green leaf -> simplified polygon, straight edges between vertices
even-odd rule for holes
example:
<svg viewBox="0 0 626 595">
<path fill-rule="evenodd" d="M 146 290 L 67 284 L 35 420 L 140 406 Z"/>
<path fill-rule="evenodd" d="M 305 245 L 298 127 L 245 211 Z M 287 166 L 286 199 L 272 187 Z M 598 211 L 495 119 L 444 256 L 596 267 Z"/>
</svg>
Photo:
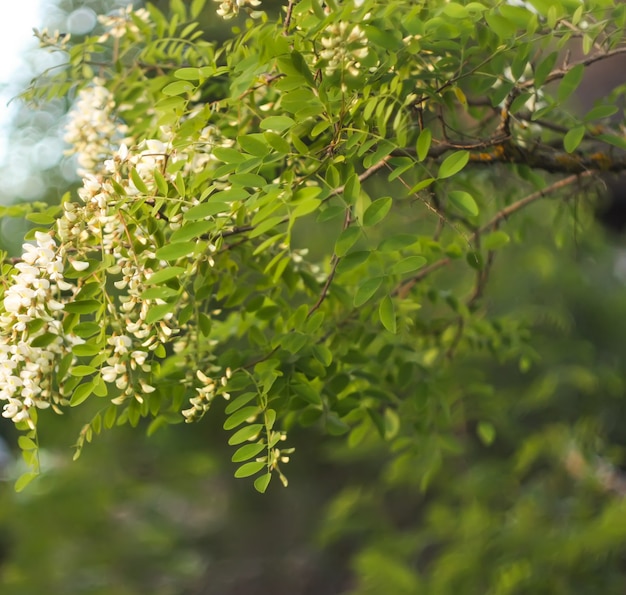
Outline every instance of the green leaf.
<svg viewBox="0 0 626 595">
<path fill-rule="evenodd" d="M 206 0 L 192 0 L 191 4 L 190 13 L 192 19 L 196 19 L 202 12 L 206 3 Z"/>
<path fill-rule="evenodd" d="M 343 193 L 346 203 L 351 204 L 351 205 L 355 204 L 360 194 L 361 185 L 358 177 L 356 174 L 352 174 L 348 179 L 345 184 Z"/>
<path fill-rule="evenodd" d="M 236 411 L 242 407 L 255 398 L 256 398 L 257 394 L 252 392 L 242 394 L 229 403 L 224 412 L 229 415 Z"/>
<path fill-rule="evenodd" d="M 371 254 L 371 252 L 367 250 L 362 251 L 356 251 L 346 255 L 341 259 L 337 267 L 337 273 L 344 273 L 350 271 L 367 261 Z"/>
<path fill-rule="evenodd" d="M 470 155 L 468 151 L 458 151 L 448 156 L 441 164 L 437 177 L 439 179 L 449 178 L 462 170 L 467 165 Z"/>
<path fill-rule="evenodd" d="M 259 125 L 262 130 L 267 130 L 281 132 L 285 131 L 292 127 L 296 124 L 295 120 L 287 116 L 271 116 L 262 120 Z"/>
<path fill-rule="evenodd" d="M 179 242 L 167 244 L 156 250 L 156 258 L 171 261 L 176 260 L 182 257 L 187 256 L 195 251 L 196 247 L 196 242 L 192 241 L 186 242 Z"/>
<path fill-rule="evenodd" d="M 235 149 L 227 147 L 215 147 L 212 149 L 212 153 L 216 158 L 225 163 L 241 163 L 246 161 L 247 157 Z"/>
<path fill-rule="evenodd" d="M 602 134 L 595 137 L 598 139 L 608 143 L 621 149 L 626 150 L 626 140 L 623 136 L 619 135 L 607 134 Z"/>
<path fill-rule="evenodd" d="M 143 180 L 135 168 L 132 168 L 130 172 L 131 179 L 136 188 L 143 194 L 148 194 L 149 192 L 148 188 Z"/>
<path fill-rule="evenodd" d="M 93 391 L 93 381 L 91 381 L 86 383 L 78 385 L 74 391 L 70 400 L 70 406 L 74 407 L 84 402 L 90 395 Z"/>
<path fill-rule="evenodd" d="M 471 216 L 477 216 L 479 212 L 478 206 L 472 196 L 467 192 L 458 190 L 454 190 L 449 192 L 447 196 L 451 203 L 459 210 Z"/>
<path fill-rule="evenodd" d="M 237 478 L 243 478 L 248 477 L 255 474 L 268 465 L 263 461 L 258 462 L 252 462 L 246 463 L 238 468 L 235 472 L 234 476 Z"/>
<path fill-rule="evenodd" d="M 376 200 L 368 206 L 363 215 L 363 226 L 372 226 L 383 220 L 391 208 L 393 201 L 391 197 L 384 197 Z"/>
<path fill-rule="evenodd" d="M 103 348 L 103 345 L 96 343 L 86 342 L 88 343 L 74 345 L 72 348 L 72 352 L 75 356 L 79 357 L 88 356 L 93 356 L 99 354 Z"/>
<path fill-rule="evenodd" d="M 309 198 L 311 199 L 306 199 L 298 203 L 291 215 L 294 219 L 305 216 L 317 210 L 321 203 L 320 199 Z"/>
<path fill-rule="evenodd" d="M 38 473 L 32 472 L 28 472 L 21 475 L 16 481 L 14 485 L 15 492 L 20 492 L 25 489 L 26 486 L 38 476 Z"/>
<path fill-rule="evenodd" d="M 169 313 L 174 311 L 176 305 L 174 304 L 167 303 L 153 306 L 148 310 L 146 317 L 146 323 L 151 324 L 161 319 Z"/>
<path fill-rule="evenodd" d="M 72 302 L 65 304 L 64 310 L 69 313 L 87 314 L 91 314 L 98 310 L 101 306 L 101 302 L 94 300 L 85 300 L 81 301 Z"/>
<path fill-rule="evenodd" d="M 491 423 L 485 422 L 480 422 L 477 427 L 477 433 L 482 443 L 486 446 L 490 446 L 494 441 L 496 436 L 496 432 L 494 427 Z"/>
<path fill-rule="evenodd" d="M 428 155 L 429 150 L 431 145 L 432 135 L 430 129 L 424 128 L 420 133 L 416 145 L 416 150 L 418 159 L 420 162 L 425 160 Z"/>
<path fill-rule="evenodd" d="M 259 477 L 255 480 L 254 485 L 255 489 L 260 493 L 265 493 L 270 482 L 272 477 L 272 473 L 268 473 Z"/>
<path fill-rule="evenodd" d="M 563 143 L 565 150 L 569 153 L 574 152 L 582 141 L 586 131 L 585 126 L 579 126 L 572 129 L 567 132 L 563 139 Z"/>
<path fill-rule="evenodd" d="M 73 332 L 78 336 L 85 339 L 99 333 L 102 329 L 101 325 L 97 323 L 93 322 L 82 322 L 73 327 Z"/>
<path fill-rule="evenodd" d="M 54 333 L 49 332 L 45 332 L 38 336 L 33 339 L 30 343 L 32 347 L 39 348 L 47 347 L 49 345 L 58 338 L 59 335 Z"/>
<path fill-rule="evenodd" d="M 258 135 L 245 135 L 237 137 L 238 144 L 248 153 L 259 157 L 263 157 L 270 153 L 270 149 L 264 136 L 260 134 Z"/>
<path fill-rule="evenodd" d="M 515 36 L 517 29 L 516 25 L 504 17 L 500 15 L 492 13 L 487 13 L 485 18 L 489 26 L 495 34 L 502 39 L 506 39 L 507 40 Z"/>
<path fill-rule="evenodd" d="M 283 154 L 287 154 L 291 153 L 291 145 L 283 138 L 279 135 L 271 131 L 267 131 L 263 134 L 269 146 L 273 149 L 278 153 Z"/>
<path fill-rule="evenodd" d="M 386 408 L 384 414 L 384 436 L 385 440 L 391 440 L 396 437 L 399 431 L 400 427 L 400 418 L 398 414 L 395 410 L 390 408 Z"/>
<path fill-rule="evenodd" d="M 23 435 L 18 437 L 18 445 L 21 450 L 36 450 L 37 446 L 35 442 L 30 438 Z"/>
<path fill-rule="evenodd" d="M 180 80 L 171 83 L 165 86 L 162 91 L 163 95 L 172 96 L 182 95 L 191 92 L 197 87 L 188 81 L 184 80 Z"/>
<path fill-rule="evenodd" d="M 394 304 L 390 296 L 386 295 L 381 301 L 379 307 L 379 317 L 384 327 L 390 332 L 396 334 L 396 320 Z"/>
<path fill-rule="evenodd" d="M 182 267 L 167 267 L 152 274 L 146 282 L 147 284 L 151 284 L 153 285 L 162 283 L 171 279 L 180 277 L 186 270 Z"/>
<path fill-rule="evenodd" d="M 261 410 L 259 406 L 247 406 L 249 407 L 244 407 L 238 410 L 227 418 L 222 426 L 226 430 L 230 430 L 240 425 L 249 419 L 253 419 L 258 416 Z"/>
<path fill-rule="evenodd" d="M 98 370 L 92 366 L 84 365 L 78 365 L 70 368 L 69 373 L 73 376 L 78 377 L 82 377 L 90 375 L 95 373 Z"/>
<path fill-rule="evenodd" d="M 322 405 L 322 399 L 320 394 L 318 390 L 314 389 L 310 384 L 304 383 L 295 383 L 291 385 L 294 392 L 305 401 L 310 404 L 315 405 Z"/>
<path fill-rule="evenodd" d="M 210 200 L 210 201 L 201 203 L 192 207 L 184 213 L 183 218 L 188 221 L 198 221 L 222 213 L 228 212 L 232 210 L 232 207 L 229 203 Z"/>
<path fill-rule="evenodd" d="M 584 122 L 588 122 L 601 119 L 604 119 L 612 116 L 619 111 L 619 107 L 612 105 L 600 105 L 590 110 L 584 117 Z"/>
<path fill-rule="evenodd" d="M 393 274 L 400 274 L 400 275 L 412 272 L 422 267 L 427 263 L 427 259 L 422 256 L 411 256 L 401 260 L 393 265 L 389 271 Z"/>
<path fill-rule="evenodd" d="M 233 446 L 249 440 L 255 439 L 263 429 L 264 425 L 258 423 L 249 425 L 239 430 L 229 438 L 228 443 L 229 445 Z"/>
<path fill-rule="evenodd" d="M 200 68 L 192 67 L 184 67 L 178 69 L 173 72 L 174 76 L 179 79 L 189 81 L 199 81 L 202 77 Z"/>
<path fill-rule="evenodd" d="M 582 80 L 584 73 L 584 67 L 582 64 L 578 64 L 566 73 L 559 85 L 557 95 L 559 102 L 563 102 L 568 99 L 577 88 Z"/>
<path fill-rule="evenodd" d="M 375 277 L 364 282 L 358 289 L 354 298 L 354 307 L 359 307 L 369 301 L 381 286 L 384 277 Z"/>
<path fill-rule="evenodd" d="M 231 458 L 232 462 L 242 462 L 250 459 L 254 457 L 267 448 L 267 445 L 262 443 L 256 443 L 254 444 L 248 444 L 238 448 Z"/>
<path fill-rule="evenodd" d="M 351 226 L 341 232 L 335 244 L 335 254 L 339 257 L 344 256 L 350 248 L 354 245 L 361 235 L 361 229 L 355 226 Z"/>
<path fill-rule="evenodd" d="M 497 230 L 489 234 L 482 239 L 482 247 L 487 250 L 495 250 L 504 246 L 510 242 L 510 238 L 508 234 L 503 231 Z"/>
</svg>

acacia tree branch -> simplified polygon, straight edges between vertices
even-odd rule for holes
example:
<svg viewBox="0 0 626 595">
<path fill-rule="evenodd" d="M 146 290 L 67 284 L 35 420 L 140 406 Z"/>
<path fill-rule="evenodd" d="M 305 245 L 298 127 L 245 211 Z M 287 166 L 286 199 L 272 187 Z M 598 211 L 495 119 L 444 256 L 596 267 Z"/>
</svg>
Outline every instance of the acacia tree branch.
<svg viewBox="0 0 626 595">
<path fill-rule="evenodd" d="M 289 0 L 286 12 L 285 20 L 283 26 L 283 35 L 288 35 L 288 31 L 290 26 L 294 5 L 295 7 L 296 0 Z"/>
<path fill-rule="evenodd" d="M 621 172 L 626 171 L 626 156 L 614 156 L 607 152 L 597 151 L 589 154 L 579 153 L 569 153 L 548 148 L 536 146 L 531 148 L 522 147 L 501 136 L 471 143 L 440 141 L 429 150 L 428 157 L 435 160 L 439 159 L 447 152 L 453 150 L 466 150 L 471 151 L 470 159 L 472 163 L 480 165 L 511 164 L 523 164 L 535 169 L 540 169 L 550 173 L 573 174 L 577 173 L 581 174 L 588 171 Z M 404 148 L 392 151 L 391 156 L 411 156 L 417 152 L 412 148 Z"/>
<path fill-rule="evenodd" d="M 359 175 L 358 176 L 359 181 L 362 182 L 367 179 L 373 175 L 381 169 L 386 166 L 387 163 L 394 155 L 393 151 L 392 153 L 388 155 L 375 164 L 371 166 Z M 332 190 L 326 197 L 325 201 L 344 192 L 345 188 L 345 185 L 342 185 Z"/>
<path fill-rule="evenodd" d="M 309 310 L 307 314 L 307 319 L 321 306 L 327 295 L 336 273 L 337 267 L 342 258 L 333 253 L 331 260 L 331 269 L 318 298 L 316 302 Z M 346 210 L 343 224 L 342 231 L 348 228 L 352 220 L 352 212 L 349 206 Z"/>
<path fill-rule="evenodd" d="M 580 65 L 585 67 L 597 62 L 610 58 L 614 56 L 626 53 L 626 45 L 600 54 L 591 55 L 582 60 L 568 64 L 566 68 L 559 68 L 554 70 L 548 74 L 541 86 L 545 86 L 545 84 L 561 79 L 570 71 L 574 68 Z M 535 78 L 522 82 L 518 85 L 520 89 L 525 89 L 534 87 L 535 83 Z"/>
<path fill-rule="evenodd" d="M 544 189 L 534 192 L 497 212 L 492 219 L 482 226 L 470 236 L 469 241 L 474 241 L 484 233 L 495 228 L 504 220 L 519 211 L 540 199 L 545 197 L 554 192 L 564 188 L 578 181 L 582 178 L 592 176 L 594 171 L 587 171 L 579 174 L 571 175 L 555 182 Z M 407 280 L 401 283 L 392 291 L 391 296 L 396 296 L 402 299 L 406 297 L 412 288 L 418 283 L 432 273 L 448 265 L 453 260 L 449 257 L 445 257 L 423 268 L 413 276 Z"/>
</svg>

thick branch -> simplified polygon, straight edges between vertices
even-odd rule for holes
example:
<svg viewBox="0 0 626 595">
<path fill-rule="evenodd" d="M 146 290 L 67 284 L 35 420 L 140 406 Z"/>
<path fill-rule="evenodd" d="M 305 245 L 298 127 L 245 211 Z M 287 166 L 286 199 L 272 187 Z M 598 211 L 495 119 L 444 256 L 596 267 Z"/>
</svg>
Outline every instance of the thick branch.
<svg viewBox="0 0 626 595">
<path fill-rule="evenodd" d="M 490 165 L 501 164 L 521 164 L 552 173 L 571 174 L 582 173 L 591 171 L 616 172 L 626 171 L 626 156 L 614 156 L 606 152 L 598 151 L 589 154 L 581 153 L 570 153 L 542 147 L 525 148 L 501 137 L 494 138 L 472 143 L 440 141 L 429 150 L 428 157 L 432 159 L 439 159 L 447 152 L 453 150 L 471 150 L 470 161 L 476 164 Z M 392 152 L 392 156 L 415 155 L 415 150 L 411 148 L 403 148 Z"/>
</svg>

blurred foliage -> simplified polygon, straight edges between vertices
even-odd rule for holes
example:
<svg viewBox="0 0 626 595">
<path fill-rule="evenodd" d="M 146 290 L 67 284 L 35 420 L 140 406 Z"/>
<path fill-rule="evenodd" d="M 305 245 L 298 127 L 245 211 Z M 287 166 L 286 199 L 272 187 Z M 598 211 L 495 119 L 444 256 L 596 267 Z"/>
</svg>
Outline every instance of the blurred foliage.
<svg viewBox="0 0 626 595">
<path fill-rule="evenodd" d="M 396 336 L 379 308 L 356 311 L 354 326 L 330 318 L 328 348 L 346 368 L 331 368 L 324 382 L 310 372 L 306 377 L 325 399 L 323 416 L 309 403 L 284 412 L 282 421 L 297 452 L 289 464 L 290 487 L 285 491 L 274 481 L 263 497 L 252 490 L 249 481 L 232 479 L 230 433 L 222 429 L 228 404 L 216 402 L 197 426 L 151 426 L 147 419 L 102 433 L 73 464 L 69 444 L 101 410 L 101 400 L 90 399 L 60 417 L 44 410 L 39 416 L 42 476 L 18 494 L 8 482 L 0 486 L 0 591 L 18 595 L 45 592 L 75 594 L 350 594 L 622 594 L 626 578 L 626 486 L 624 381 L 626 316 L 625 253 L 614 238 L 607 238 L 590 220 L 589 205 L 594 199 L 594 186 L 576 187 L 574 201 L 557 192 L 517 214 L 504 228 L 508 235 L 484 234 L 483 255 L 465 240 L 477 226 L 473 206 L 490 216 L 558 178 L 519 165 L 496 165 L 453 173 L 456 187 L 476 198 L 455 194 L 456 203 L 442 206 L 451 187 L 437 180 L 432 191 L 396 202 L 383 225 L 372 225 L 347 256 L 381 243 L 390 232 L 420 236 L 429 265 L 446 253 L 459 264 L 412 290 L 419 311 L 398 302 L 403 330 Z M 305 219 L 294 224 L 293 249 L 309 248 L 311 262 L 327 259 L 342 223 Z M 410 187 L 422 180 L 410 171 L 391 179 L 386 174 L 364 179 L 354 205 L 363 220 L 371 198 L 407 193 L 396 180 L 403 175 Z M 341 312 L 370 270 L 343 271 L 332 307 Z M 213 327 L 230 349 L 224 360 L 250 346 L 228 335 L 229 321 L 216 315 Z M 487 20 L 496 33 L 527 14 L 502 12 Z M 559 131 L 541 140 L 575 151 L 573 135 Z M 483 282 L 474 258 L 489 258 L 490 247 L 498 251 Z M 11 481 L 25 471 L 18 455 L 3 471 Z M 258 269 L 241 287 L 242 301 L 257 290 Z M 13 426 L 3 420 L 2 430 L 11 445 L 19 439 Z M 45 206 L 17 206 L 36 220 Z M 442 180 L 445 155 L 430 155 Z M 548 21 L 558 18 L 547 5 L 534 2 Z M 302 137 L 313 146 L 318 136 L 309 125 Z M 441 104 L 455 114 L 460 107 L 448 97 Z M 243 248 L 237 267 L 253 256 Z M 454 95 L 461 104 L 467 90 L 459 87 Z M 464 7 L 451 2 L 448 17 Z M 368 32 L 383 47 L 391 41 Z M 410 142 L 420 152 L 417 130 Z M 578 10 L 559 2 L 558 11 Z M 165 379 L 170 391 L 179 377 Z M 575 116 L 554 110 L 565 121 Z M 355 176 L 335 166 L 349 181 Z M 446 217 L 432 216 L 439 206 Z M 392 162 L 399 171 L 406 162 Z"/>
</svg>

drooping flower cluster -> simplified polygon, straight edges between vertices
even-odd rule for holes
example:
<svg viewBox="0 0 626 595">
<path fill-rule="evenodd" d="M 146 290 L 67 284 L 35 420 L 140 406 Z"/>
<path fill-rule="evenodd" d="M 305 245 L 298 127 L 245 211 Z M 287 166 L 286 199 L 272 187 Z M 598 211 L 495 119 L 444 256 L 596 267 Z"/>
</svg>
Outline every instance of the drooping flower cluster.
<svg viewBox="0 0 626 595">
<path fill-rule="evenodd" d="M 115 384 L 123 393 L 118 402 L 131 395 L 141 401 L 141 394 L 153 392 L 154 388 L 141 380 L 138 385 L 129 381 L 134 371 L 149 372 L 148 355 L 161 344 L 166 343 L 176 331 L 172 313 L 167 314 L 157 322 L 148 325 L 146 318 L 150 307 L 165 303 L 161 299 L 149 300 L 141 298 L 153 269 L 146 264 L 148 260 L 156 260 L 154 243 L 150 235 L 142 227 L 131 222 L 134 218 L 129 214 L 130 198 L 141 193 L 127 173 L 132 166 L 146 186 L 154 186 L 154 169 L 161 169 L 168 156 L 168 147 L 158 140 L 147 140 L 131 153 L 124 144 L 105 164 L 106 174 L 85 176 L 83 187 L 77 192 L 84 204 L 64 203 L 64 215 L 57 222 L 59 238 L 80 258 L 79 262 L 87 262 L 90 252 L 97 250 L 101 257 L 110 259 L 111 265 L 107 267 L 107 275 L 117 279 L 113 284 L 120 293 L 107 302 L 107 322 L 112 331 L 108 341 L 109 357 L 101 371 L 104 382 Z M 138 245 L 142 247 L 141 258 L 136 253 Z"/>
<path fill-rule="evenodd" d="M 70 113 L 64 140 L 72 147 L 66 151 L 66 155 L 76 155 L 79 168 L 78 173 L 82 178 L 98 171 L 104 162 L 128 132 L 128 127 L 121 122 L 117 121 L 114 115 L 115 103 L 113 96 L 109 90 L 105 87 L 102 79 L 96 78 L 91 85 L 79 91 L 78 100 Z"/>
<path fill-rule="evenodd" d="M 219 387 L 226 387 L 229 379 L 231 378 L 231 371 L 228 367 L 223 375 L 218 382 L 207 376 L 200 370 L 196 371 L 196 376 L 202 386 L 196 388 L 197 396 L 190 399 L 191 408 L 181 411 L 184 417 L 186 422 L 190 423 L 199 419 L 208 411 Z M 221 392 L 222 396 L 227 400 L 230 398 L 230 394 L 226 392 Z"/>
<path fill-rule="evenodd" d="M 44 48 L 48 47 L 51 48 L 64 50 L 67 46 L 71 37 L 69 33 L 60 33 L 58 29 L 50 33 L 47 27 L 42 30 L 34 29 L 34 34 L 37 39 L 39 39 L 40 47 Z"/>
<path fill-rule="evenodd" d="M 60 400 L 52 390 L 51 375 L 58 361 L 67 351 L 67 339 L 64 335 L 60 318 L 64 305 L 59 299 L 60 292 L 71 287 L 63 279 L 64 265 L 61 250 L 49 234 L 36 231 L 36 244 L 24 244 L 22 259 L 15 266 L 18 272 L 12 276 L 12 283 L 5 292 L 3 302 L 3 312 L 0 316 L 0 400 L 3 404 L 3 416 L 18 422 L 25 421 L 32 425 L 29 411 L 32 407 L 45 408 Z"/>
<path fill-rule="evenodd" d="M 330 76 L 337 71 L 346 72 L 353 76 L 358 76 L 360 63 L 368 54 L 367 39 L 362 29 L 357 25 L 344 21 L 339 21 L 328 26 L 325 30 L 321 42 L 324 48 L 320 53 L 321 58 L 326 62 L 324 69 L 325 73 Z"/>
<path fill-rule="evenodd" d="M 98 17 L 98 21 L 104 26 L 106 30 L 100 37 L 98 41 L 102 43 L 108 40 L 110 37 L 119 39 L 129 34 L 137 34 L 140 32 L 139 28 L 132 18 L 132 15 L 144 22 L 149 22 L 150 15 L 146 9 L 142 8 L 133 11 L 133 5 L 129 4 L 126 8 L 116 10 L 107 15 L 102 15 Z"/>
<path fill-rule="evenodd" d="M 242 8 L 253 18 L 257 18 L 262 14 L 258 11 L 255 11 L 248 7 L 254 8 L 260 6 L 260 0 L 213 0 L 220 3 L 220 7 L 216 11 L 218 15 L 227 20 L 231 19 L 237 16 Z"/>
</svg>

